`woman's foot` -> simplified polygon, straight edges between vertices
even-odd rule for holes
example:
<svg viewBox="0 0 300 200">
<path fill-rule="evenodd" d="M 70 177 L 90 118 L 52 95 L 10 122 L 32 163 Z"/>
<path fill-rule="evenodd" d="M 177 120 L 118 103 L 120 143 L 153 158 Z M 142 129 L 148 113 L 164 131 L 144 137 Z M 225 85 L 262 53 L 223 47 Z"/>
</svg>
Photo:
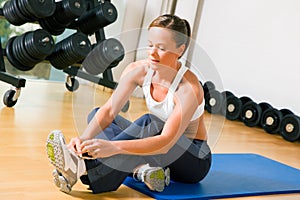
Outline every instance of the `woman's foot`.
<svg viewBox="0 0 300 200">
<path fill-rule="evenodd" d="M 168 186 L 170 182 L 170 172 L 169 168 L 165 169 L 165 170 L 161 167 L 151 167 L 150 168 L 149 163 L 138 168 L 134 173 L 134 178 L 145 183 L 150 190 L 154 191 L 161 192 L 164 190 L 165 186 Z"/>
<path fill-rule="evenodd" d="M 63 134 L 58 130 L 52 130 L 48 136 L 46 144 L 47 153 L 50 163 L 56 168 L 53 172 L 54 182 L 56 186 L 60 188 L 60 190 L 67 193 L 71 192 L 73 185 L 76 183 L 80 176 L 84 174 L 86 170 L 84 160 L 79 158 L 75 153 L 71 151 L 67 148 Z"/>
</svg>

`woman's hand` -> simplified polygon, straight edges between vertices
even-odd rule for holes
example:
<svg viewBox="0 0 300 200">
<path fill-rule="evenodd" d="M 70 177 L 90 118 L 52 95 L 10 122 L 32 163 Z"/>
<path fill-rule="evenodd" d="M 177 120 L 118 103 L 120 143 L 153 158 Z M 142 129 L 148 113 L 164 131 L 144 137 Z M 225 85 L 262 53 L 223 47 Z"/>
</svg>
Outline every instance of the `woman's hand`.
<svg viewBox="0 0 300 200">
<path fill-rule="evenodd" d="M 99 139 L 90 139 L 92 140 L 87 140 L 83 142 L 82 141 L 81 147 L 82 153 L 87 153 L 94 158 L 103 158 L 112 156 L 120 153 L 121 151 L 117 146 L 116 147 L 112 141 L 110 141 Z"/>
<path fill-rule="evenodd" d="M 81 145 L 82 141 L 80 138 L 81 137 L 75 137 L 73 138 L 72 138 L 67 146 L 68 148 L 69 149 L 75 152 L 76 154 L 81 155 L 82 155 Z"/>
</svg>

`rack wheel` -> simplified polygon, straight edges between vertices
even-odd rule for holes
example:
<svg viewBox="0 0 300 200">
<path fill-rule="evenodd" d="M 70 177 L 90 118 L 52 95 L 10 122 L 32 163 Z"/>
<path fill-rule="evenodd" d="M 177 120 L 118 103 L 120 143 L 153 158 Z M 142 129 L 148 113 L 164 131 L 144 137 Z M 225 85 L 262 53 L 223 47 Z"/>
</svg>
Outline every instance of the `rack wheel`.
<svg viewBox="0 0 300 200">
<path fill-rule="evenodd" d="M 79 81 L 76 79 L 74 78 L 76 77 L 68 76 L 65 85 L 69 92 L 70 91 L 72 92 L 75 91 L 79 88 Z"/>
<path fill-rule="evenodd" d="M 13 107 L 17 102 L 19 95 L 19 90 L 16 91 L 16 90 L 11 89 L 7 91 L 4 95 L 3 99 L 3 103 L 8 107 Z"/>
</svg>

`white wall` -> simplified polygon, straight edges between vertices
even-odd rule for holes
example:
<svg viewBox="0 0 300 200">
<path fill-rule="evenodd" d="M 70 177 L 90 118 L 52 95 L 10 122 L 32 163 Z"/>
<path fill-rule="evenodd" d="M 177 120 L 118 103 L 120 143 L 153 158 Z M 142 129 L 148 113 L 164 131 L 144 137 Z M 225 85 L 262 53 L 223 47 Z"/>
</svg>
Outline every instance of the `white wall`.
<svg viewBox="0 0 300 200">
<path fill-rule="evenodd" d="M 229 90 L 238 96 L 248 96 L 257 102 L 267 101 L 276 108 L 288 108 L 300 115 L 300 103 L 299 71 L 300 61 L 298 54 L 300 50 L 300 0 L 294 0 L 200 0 L 204 2 L 200 23 L 193 25 L 200 28 L 195 31 L 195 47 L 188 57 L 192 69 L 198 76 L 201 81 L 213 80 L 220 91 Z M 120 17 L 123 21 L 120 31 L 124 36 L 122 41 L 131 44 L 130 51 L 136 47 L 141 48 L 143 37 L 133 30 L 147 25 L 157 15 L 167 12 L 166 1 L 158 0 L 147 1 L 133 0 L 123 0 L 121 6 Z M 177 0 L 176 14 L 189 20 L 192 24 L 197 21 L 197 8 L 199 12 L 199 1 L 193 0 Z M 137 54 L 122 62 L 114 74 L 117 80 L 124 66 L 136 57 L 141 58 L 143 54 Z M 124 34 L 125 31 L 133 32 L 134 34 Z"/>
<path fill-rule="evenodd" d="M 201 68 L 206 68 L 202 74 L 204 80 L 212 80 L 217 82 L 217 87 L 221 90 L 225 89 L 231 91 L 238 96 L 249 96 L 255 101 L 259 102 L 266 101 L 277 108 L 290 108 L 295 114 L 300 114 L 300 24 L 300 0 L 241 0 L 205 0 L 196 42 L 198 47 L 193 54 L 194 70 L 202 72 Z M 204 65 L 208 65 L 216 69 L 211 72 Z M 204 61 L 201 61 L 201 55 L 204 56 Z"/>
<path fill-rule="evenodd" d="M 142 25 L 144 16 L 145 8 L 147 0 L 122 0 L 124 1 L 117 0 L 113 0 L 112 2 L 118 10 L 118 18 L 116 22 L 106 28 L 105 27 L 106 38 L 113 37 L 119 39 L 124 47 L 125 51 L 125 58 L 121 61 L 117 67 L 113 68 L 113 72 L 114 80 L 118 81 L 124 68 L 131 62 L 135 60 L 135 54 L 134 50 L 138 47 L 138 39 L 140 36 L 140 32 L 138 31 Z"/>
<path fill-rule="evenodd" d="M 148 38 L 147 40 L 148 34 L 148 27 L 153 20 L 164 12 L 163 10 L 162 12 L 163 7 L 165 7 L 163 3 L 163 0 L 154 0 L 150 1 L 147 1 L 146 6 L 146 10 L 145 8 L 143 22 L 140 28 L 140 36 L 138 39 L 138 45 L 135 59 L 138 60 L 143 59 L 147 57 L 147 52 L 146 52 L 148 45 Z"/>
</svg>

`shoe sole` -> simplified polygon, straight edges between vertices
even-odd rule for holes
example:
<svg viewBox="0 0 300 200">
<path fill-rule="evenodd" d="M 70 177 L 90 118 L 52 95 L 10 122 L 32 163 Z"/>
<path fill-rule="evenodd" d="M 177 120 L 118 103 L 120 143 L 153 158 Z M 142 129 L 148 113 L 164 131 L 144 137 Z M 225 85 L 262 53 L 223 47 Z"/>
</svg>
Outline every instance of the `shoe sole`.
<svg viewBox="0 0 300 200">
<path fill-rule="evenodd" d="M 64 139 L 60 131 L 52 131 L 48 136 L 46 145 L 48 158 L 50 162 L 54 167 L 60 171 L 63 171 L 65 167 L 63 152 L 62 145 L 65 145 L 64 142 Z M 62 139 L 63 141 L 61 141 Z"/>
<path fill-rule="evenodd" d="M 164 171 L 165 175 L 165 184 L 167 187 L 170 183 L 170 169 L 168 168 Z"/>
<path fill-rule="evenodd" d="M 51 164 L 56 168 L 53 172 L 52 174 L 54 178 L 54 183 L 62 192 L 69 193 L 71 192 L 71 185 L 68 181 L 60 172 L 60 171 L 64 171 L 65 166 L 63 152 L 62 145 L 65 145 L 64 137 L 62 135 L 60 131 L 52 131 L 48 136 L 46 146 L 48 158 Z"/>
<path fill-rule="evenodd" d="M 54 169 L 52 174 L 54 178 L 54 182 L 57 187 L 61 189 L 60 190 L 66 193 L 70 193 L 71 192 L 71 188 L 70 185 L 63 175 L 60 173 L 55 169 Z"/>
<path fill-rule="evenodd" d="M 154 191 L 161 192 L 164 190 L 165 186 L 165 185 L 169 185 L 170 181 L 170 170 L 168 169 L 164 170 L 163 168 L 158 168 L 154 169 L 150 170 L 152 171 L 147 172 L 144 183 L 149 187 L 149 189 Z"/>
<path fill-rule="evenodd" d="M 55 184 L 59 189 L 61 184 L 59 179 L 60 173 L 56 170 L 58 169 L 54 169 L 52 173 L 52 175 L 54 179 L 53 180 Z"/>
</svg>

